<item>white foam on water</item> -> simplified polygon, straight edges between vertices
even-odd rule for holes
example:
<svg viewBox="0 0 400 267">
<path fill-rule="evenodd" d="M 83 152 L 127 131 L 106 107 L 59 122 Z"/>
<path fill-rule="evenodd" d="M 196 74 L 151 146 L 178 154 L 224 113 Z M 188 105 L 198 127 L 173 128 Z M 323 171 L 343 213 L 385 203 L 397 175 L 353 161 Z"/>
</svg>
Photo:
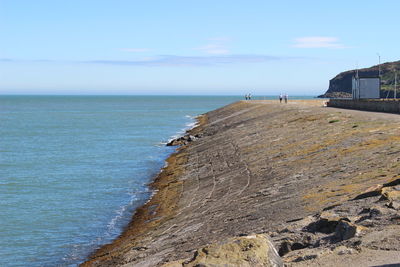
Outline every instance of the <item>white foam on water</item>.
<svg viewBox="0 0 400 267">
<path fill-rule="evenodd" d="M 197 119 L 196 121 L 197 116 L 185 115 L 185 118 L 189 118 L 190 120 L 189 122 L 185 123 L 185 127 L 180 130 L 174 135 L 170 137 L 166 143 L 164 142 L 161 144 L 165 143 L 166 144 L 170 142 L 175 139 L 179 138 L 185 135 L 187 132 L 188 131 L 198 126 L 198 124 Z"/>
<path fill-rule="evenodd" d="M 154 189 L 151 194 L 150 198 L 144 203 L 144 205 L 150 202 L 152 198 L 159 190 L 158 189 Z"/>
<path fill-rule="evenodd" d="M 177 132 L 177 133 L 173 135 L 166 141 L 162 141 L 155 144 L 154 146 L 158 147 L 162 147 L 164 146 L 173 140 L 177 139 L 185 135 L 187 131 L 188 131 L 198 126 L 198 124 L 197 119 L 196 121 L 197 116 L 186 115 L 184 116 L 186 119 L 190 119 L 190 121 L 185 123 L 185 127 L 184 127 Z"/>
<path fill-rule="evenodd" d="M 129 201 L 124 205 L 120 207 L 115 211 L 115 215 L 110 221 L 107 225 L 106 234 L 106 238 L 115 238 L 116 234 L 118 234 L 126 223 L 128 221 L 132 218 L 132 210 L 133 205 L 143 198 L 138 195 L 143 194 L 148 194 L 150 195 L 144 203 L 144 205 L 150 202 L 153 197 L 158 191 L 157 189 L 152 190 L 150 189 L 147 191 L 133 192 L 129 193 L 130 197 Z M 186 132 L 199 125 L 198 124 L 195 116 L 185 115 L 186 121 L 187 119 L 191 120 L 185 123 L 185 127 L 181 129 L 174 135 L 170 137 L 167 142 L 160 142 L 154 145 L 158 147 L 163 147 L 169 142 L 180 137 L 184 136 Z M 160 173 L 168 166 L 168 162 L 165 160 L 163 168 L 160 169 L 158 173 Z M 96 240 L 92 243 L 101 243 L 100 240 Z M 134 210 L 133 214 L 135 214 Z"/>
<path fill-rule="evenodd" d="M 134 201 L 138 199 L 134 196 L 131 196 L 129 203 L 119 208 L 116 212 L 116 216 L 113 218 L 111 220 L 107 225 L 107 234 L 109 234 L 109 235 L 116 230 L 117 223 L 123 218 L 126 211 L 129 206 L 133 205 Z"/>
<path fill-rule="evenodd" d="M 145 190 L 147 191 L 140 191 L 132 192 L 128 195 L 130 195 L 130 199 L 128 203 L 120 207 L 115 213 L 116 214 L 107 225 L 107 233 L 109 236 L 114 235 L 116 231 L 120 232 L 122 225 L 124 225 L 125 224 L 128 219 L 129 221 L 131 217 L 130 208 L 132 208 L 133 204 L 138 202 L 137 201 L 143 198 L 137 196 L 140 194 L 150 194 L 150 200 L 154 194 L 155 193 L 149 190 Z"/>
</svg>

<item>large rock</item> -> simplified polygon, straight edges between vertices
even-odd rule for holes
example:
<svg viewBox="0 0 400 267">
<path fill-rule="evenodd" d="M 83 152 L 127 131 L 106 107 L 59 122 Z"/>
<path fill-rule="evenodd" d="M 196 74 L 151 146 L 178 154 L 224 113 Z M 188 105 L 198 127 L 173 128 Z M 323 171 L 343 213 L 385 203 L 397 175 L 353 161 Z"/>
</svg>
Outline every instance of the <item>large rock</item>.
<svg viewBox="0 0 400 267">
<path fill-rule="evenodd" d="M 166 146 L 176 146 L 185 145 L 189 142 L 195 141 L 196 139 L 200 138 L 200 135 L 192 136 L 194 135 L 186 135 L 172 140 L 167 143 Z"/>
<path fill-rule="evenodd" d="M 351 238 L 357 235 L 366 229 L 365 227 L 356 225 L 350 222 L 343 220 L 341 220 L 336 227 L 335 234 L 336 237 L 340 240 L 346 240 Z"/>
<path fill-rule="evenodd" d="M 206 246 L 197 250 L 193 258 L 188 260 L 181 260 L 168 263 L 162 266 L 167 267 L 180 267 L 185 266 L 189 267 L 200 266 L 204 267 L 209 266 L 229 266 L 254 267 L 258 266 L 283 267 L 283 263 L 274 246 L 267 235 L 261 234 L 253 235 L 241 237 L 231 238 L 226 241 Z"/>
<path fill-rule="evenodd" d="M 365 198 L 377 196 L 381 195 L 382 191 L 383 185 L 379 184 L 372 186 L 368 188 L 362 193 L 356 196 L 353 200 L 363 199 Z"/>
<path fill-rule="evenodd" d="M 387 207 L 397 210 L 400 210 L 400 201 L 389 201 L 391 202 L 387 203 Z"/>
<path fill-rule="evenodd" d="M 318 232 L 326 234 L 329 234 L 334 232 L 340 220 L 344 219 L 342 218 L 336 214 L 328 211 L 325 211 L 320 214 L 318 219 L 314 222 L 307 226 L 307 230 L 311 232 Z"/>
<path fill-rule="evenodd" d="M 386 187 L 382 189 L 382 198 L 386 200 L 393 201 L 399 201 L 400 199 L 400 186 L 395 186 L 393 187 Z"/>
</svg>

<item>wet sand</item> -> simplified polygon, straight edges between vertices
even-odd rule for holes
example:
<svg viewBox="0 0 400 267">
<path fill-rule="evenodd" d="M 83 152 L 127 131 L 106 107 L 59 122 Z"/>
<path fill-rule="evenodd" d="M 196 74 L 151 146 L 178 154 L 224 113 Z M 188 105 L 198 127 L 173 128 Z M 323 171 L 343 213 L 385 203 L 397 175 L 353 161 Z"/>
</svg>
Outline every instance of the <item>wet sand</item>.
<svg viewBox="0 0 400 267">
<path fill-rule="evenodd" d="M 400 115 L 346 110 L 323 107 L 324 100 L 292 100 L 287 104 L 266 100 L 238 102 L 207 113 L 199 118 L 199 125 L 189 133 L 201 137 L 182 146 L 167 160 L 168 164 L 151 185 L 157 192 L 152 199 L 137 211 L 128 227 L 118 239 L 95 252 L 83 266 L 155 266 L 181 259 L 190 259 L 196 249 L 208 244 L 222 241 L 230 237 L 260 233 L 269 233 L 274 239 L 278 249 L 282 244 L 281 231 L 300 219 L 321 213 L 325 208 L 349 205 L 349 200 L 363 193 L 371 187 L 398 179 L 400 172 Z M 385 251 L 399 256 L 400 233 Z M 340 266 L 340 255 L 329 254 L 328 261 Z M 356 213 L 370 202 L 351 203 Z M 302 264 L 291 262 L 290 253 L 284 256 L 289 264 Z M 383 256 L 380 262 L 394 263 L 384 259 L 390 256 Z M 324 263 L 324 255 L 318 258 Z M 321 263 L 314 259 L 316 267 Z M 395 222 L 391 226 L 395 227 L 399 224 Z M 330 247 L 326 244 L 321 250 Z"/>
</svg>

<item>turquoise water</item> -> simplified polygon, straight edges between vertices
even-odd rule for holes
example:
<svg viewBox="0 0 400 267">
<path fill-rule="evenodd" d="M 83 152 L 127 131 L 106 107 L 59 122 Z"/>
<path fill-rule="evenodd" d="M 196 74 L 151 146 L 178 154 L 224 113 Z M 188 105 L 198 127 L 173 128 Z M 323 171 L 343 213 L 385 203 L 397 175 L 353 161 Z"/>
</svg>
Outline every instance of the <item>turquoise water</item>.
<svg viewBox="0 0 400 267">
<path fill-rule="evenodd" d="M 175 149 L 164 145 L 171 137 L 182 132 L 194 122 L 192 117 L 243 98 L 232 96 L 26 96 L 0 96 L 0 266 L 73 266 L 83 261 L 87 255 L 102 244 L 109 242 L 118 236 L 131 217 L 134 210 L 148 199 L 151 193 L 146 185 L 159 171 L 167 157 Z"/>
</svg>

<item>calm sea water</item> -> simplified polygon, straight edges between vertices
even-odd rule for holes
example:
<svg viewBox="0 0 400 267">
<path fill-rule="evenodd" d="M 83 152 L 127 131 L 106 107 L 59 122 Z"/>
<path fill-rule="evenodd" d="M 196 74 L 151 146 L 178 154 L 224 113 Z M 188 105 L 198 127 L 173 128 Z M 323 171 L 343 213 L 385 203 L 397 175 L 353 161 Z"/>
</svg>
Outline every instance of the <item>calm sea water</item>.
<svg viewBox="0 0 400 267">
<path fill-rule="evenodd" d="M 175 149 L 164 145 L 169 138 L 180 133 L 195 122 L 192 117 L 243 98 L 231 96 L 31 96 L 0 96 L 0 266 L 73 266 L 83 261 L 87 255 L 102 244 L 109 242 L 120 234 L 123 227 L 127 224 L 136 208 L 147 200 L 151 194 L 146 185 L 159 171 L 167 157 Z"/>
</svg>

